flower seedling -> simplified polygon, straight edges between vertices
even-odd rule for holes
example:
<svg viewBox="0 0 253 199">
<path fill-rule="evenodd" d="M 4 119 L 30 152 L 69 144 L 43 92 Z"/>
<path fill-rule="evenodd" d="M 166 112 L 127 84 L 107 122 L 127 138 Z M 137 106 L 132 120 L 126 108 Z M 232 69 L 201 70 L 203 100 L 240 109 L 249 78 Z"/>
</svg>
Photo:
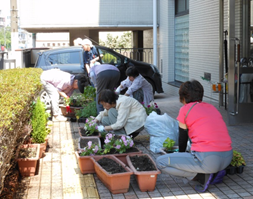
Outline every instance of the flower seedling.
<svg viewBox="0 0 253 199">
<path fill-rule="evenodd" d="M 176 142 L 168 137 L 164 142 L 163 145 L 163 147 L 167 150 L 171 151 L 173 146 L 174 146 L 175 143 Z"/>
<path fill-rule="evenodd" d="M 246 164 L 244 159 L 240 152 L 239 152 L 235 150 L 233 150 L 233 157 L 230 164 L 233 166 L 234 166 L 238 167 L 243 165 L 245 166 Z"/>
<path fill-rule="evenodd" d="M 115 143 L 115 137 L 114 139 L 115 135 L 110 133 L 109 133 L 107 134 L 106 134 L 104 142 L 105 143 L 104 146 L 104 152 L 102 153 L 106 154 L 110 152 L 110 151 L 113 147 L 114 141 Z"/>
<path fill-rule="evenodd" d="M 96 122 L 95 117 L 92 116 L 88 118 L 87 117 L 86 122 L 84 126 L 85 131 L 86 129 L 86 134 L 88 135 L 92 135 L 93 133 L 97 131 L 98 125 Z"/>
<path fill-rule="evenodd" d="M 126 150 L 134 146 L 134 143 L 131 137 L 129 136 L 123 136 L 125 135 L 121 136 L 121 138 L 116 140 L 114 143 L 115 150 L 120 153 L 122 153 L 126 152 Z"/>
<path fill-rule="evenodd" d="M 99 144 L 92 144 L 92 141 L 89 141 L 87 146 L 80 150 L 79 153 L 80 156 L 91 156 L 98 155 L 102 154 L 102 150 L 100 146 L 97 145 Z"/>
<path fill-rule="evenodd" d="M 143 102 L 142 104 L 146 111 L 147 115 L 148 115 L 154 111 L 157 112 L 158 107 L 157 103 L 151 104 L 153 105 L 149 105 L 146 107 Z"/>
</svg>

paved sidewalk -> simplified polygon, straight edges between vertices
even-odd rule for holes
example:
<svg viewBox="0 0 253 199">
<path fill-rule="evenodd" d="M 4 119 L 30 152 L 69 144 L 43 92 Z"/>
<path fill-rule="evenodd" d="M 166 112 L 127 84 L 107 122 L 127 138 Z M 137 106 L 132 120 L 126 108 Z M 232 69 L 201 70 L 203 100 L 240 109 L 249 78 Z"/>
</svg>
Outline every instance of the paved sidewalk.
<svg viewBox="0 0 253 199">
<path fill-rule="evenodd" d="M 245 159 L 247 164 L 242 174 L 229 175 L 225 177 L 223 183 L 215 185 L 211 185 L 206 193 L 197 193 L 194 188 L 197 182 L 191 182 L 185 185 L 181 180 L 171 178 L 169 175 L 163 174 L 158 175 L 155 192 L 140 192 L 136 181 L 132 175 L 129 191 L 124 194 L 111 194 L 109 191 L 98 179 L 95 174 L 89 174 L 85 175 L 81 174 L 74 152 L 77 150 L 77 141 L 79 137 L 78 130 L 78 124 L 75 122 L 54 122 L 52 128 L 49 138 L 49 146 L 45 155 L 39 162 L 39 169 L 36 176 L 27 178 L 22 178 L 17 194 L 16 199 L 89 199 L 93 198 L 110 199 L 122 199 L 120 198 L 132 199 L 139 198 L 144 199 L 148 198 L 157 199 L 167 199 L 171 198 L 176 199 L 191 198 L 238 198 L 253 199 L 253 152 L 252 148 L 253 136 L 253 124 L 241 126 L 227 126 L 233 142 L 233 148 L 241 152 Z M 155 100 L 162 111 L 175 119 L 181 106 L 177 96 L 157 95 Z M 149 149 L 149 136 L 144 130 L 134 140 L 137 147 L 144 153 L 149 153 L 154 159 L 160 155 L 152 153 Z M 223 116 L 226 122 L 226 112 L 223 107 L 219 108 L 215 102 L 211 102 L 216 106 Z"/>
</svg>

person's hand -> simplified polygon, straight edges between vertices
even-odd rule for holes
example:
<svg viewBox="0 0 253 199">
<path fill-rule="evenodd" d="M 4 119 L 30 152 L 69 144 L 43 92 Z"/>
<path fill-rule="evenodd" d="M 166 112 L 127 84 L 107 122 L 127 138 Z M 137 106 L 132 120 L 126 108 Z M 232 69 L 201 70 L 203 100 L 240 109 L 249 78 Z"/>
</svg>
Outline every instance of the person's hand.
<svg viewBox="0 0 253 199">
<path fill-rule="evenodd" d="M 103 58 L 103 54 L 100 54 L 100 57 Z"/>
</svg>

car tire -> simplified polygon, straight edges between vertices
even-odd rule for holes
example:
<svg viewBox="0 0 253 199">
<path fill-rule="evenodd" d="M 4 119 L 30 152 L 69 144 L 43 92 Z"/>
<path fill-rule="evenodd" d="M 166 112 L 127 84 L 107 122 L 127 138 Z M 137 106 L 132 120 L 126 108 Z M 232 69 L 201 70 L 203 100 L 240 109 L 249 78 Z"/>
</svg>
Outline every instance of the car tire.
<svg viewBox="0 0 253 199">
<path fill-rule="evenodd" d="M 146 79 L 151 85 L 153 89 L 153 96 L 155 93 L 155 89 L 156 91 L 155 85 L 152 80 L 151 80 L 147 78 Z"/>
<path fill-rule="evenodd" d="M 46 108 L 46 110 L 51 110 L 52 105 L 51 104 L 51 100 L 47 92 L 43 89 L 44 90 L 41 90 L 39 94 L 40 98 L 41 101 L 45 104 Z"/>
</svg>

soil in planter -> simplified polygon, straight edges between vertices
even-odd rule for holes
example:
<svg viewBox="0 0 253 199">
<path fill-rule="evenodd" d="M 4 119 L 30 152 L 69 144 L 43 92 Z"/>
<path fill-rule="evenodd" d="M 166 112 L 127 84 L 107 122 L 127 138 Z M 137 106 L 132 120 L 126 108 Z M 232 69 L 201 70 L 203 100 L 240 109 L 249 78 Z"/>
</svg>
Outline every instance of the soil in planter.
<svg viewBox="0 0 253 199">
<path fill-rule="evenodd" d="M 108 158 L 103 158 L 97 161 L 100 166 L 104 169 L 110 174 L 119 173 L 123 173 L 127 171 L 119 164 L 113 160 Z"/>
<path fill-rule="evenodd" d="M 35 147 L 31 148 L 21 148 L 19 152 L 19 158 L 34 158 L 36 157 L 37 149 L 38 148 Z"/>
<path fill-rule="evenodd" d="M 84 148 L 84 147 L 88 146 L 88 142 L 91 141 L 92 141 L 92 144 L 96 144 L 97 145 L 98 144 L 98 140 L 96 139 L 89 139 L 91 140 L 84 139 L 80 139 L 80 148 Z"/>
<path fill-rule="evenodd" d="M 99 132 L 94 132 L 93 134 L 89 135 L 86 134 L 88 133 L 90 132 L 88 132 L 82 128 L 81 129 L 81 135 L 84 136 L 98 136 L 99 134 Z"/>
<path fill-rule="evenodd" d="M 146 156 L 131 156 L 130 159 L 133 165 L 137 171 L 152 171 L 156 170 L 156 168 L 152 161 Z"/>
<path fill-rule="evenodd" d="M 170 153 L 179 152 L 179 149 L 173 149 L 171 150 L 167 149 L 163 149 L 166 153 Z"/>
</svg>

